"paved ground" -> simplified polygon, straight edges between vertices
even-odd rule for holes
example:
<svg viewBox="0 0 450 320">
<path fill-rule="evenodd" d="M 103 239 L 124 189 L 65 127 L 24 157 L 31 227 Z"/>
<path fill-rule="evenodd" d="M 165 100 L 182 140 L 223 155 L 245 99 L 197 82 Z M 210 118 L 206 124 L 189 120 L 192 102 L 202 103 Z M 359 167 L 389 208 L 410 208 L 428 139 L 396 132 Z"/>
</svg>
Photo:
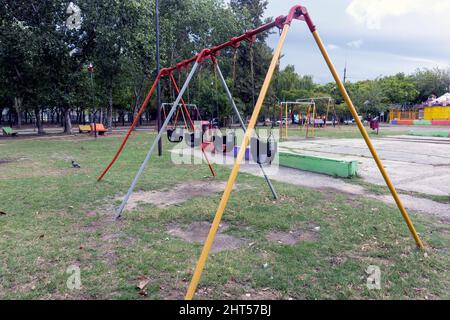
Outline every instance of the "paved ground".
<svg viewBox="0 0 450 320">
<path fill-rule="evenodd" d="M 446 196 L 450 195 L 450 139 L 442 138 L 422 138 L 407 136 L 398 136 L 390 138 L 374 139 L 373 142 L 384 164 L 394 183 L 399 189 L 423 193 L 431 195 Z M 359 175 L 367 182 L 383 186 L 385 183 L 363 139 L 314 139 L 285 142 L 280 145 L 280 151 L 291 151 L 301 154 L 312 155 L 337 159 L 356 160 L 359 164 Z"/>
<path fill-rule="evenodd" d="M 413 191 L 429 195 L 450 195 L 450 139 L 428 138 L 421 138 L 406 136 L 398 136 L 373 140 L 373 142 L 379 153 L 396 187 L 401 191 Z M 359 162 L 359 175 L 366 181 L 373 184 L 386 185 L 362 139 L 321 139 L 303 140 L 281 143 L 280 150 L 294 150 L 299 153 L 322 156 L 331 158 L 355 160 Z M 281 168 L 266 168 L 266 171 L 273 180 L 316 189 L 333 189 L 340 192 L 373 198 L 388 204 L 395 204 L 390 195 L 377 195 L 366 188 L 349 180 L 294 169 L 279 167 Z M 401 197 L 407 209 L 436 216 L 446 223 L 450 223 L 450 204 L 441 203 L 420 197 L 402 194 Z M 262 177 L 259 167 L 254 164 L 242 164 L 241 171 Z M 225 164 L 222 158 L 215 159 L 211 154 L 210 159 L 214 163 L 232 165 L 234 160 L 228 156 Z M 197 160 L 203 156 L 197 149 L 194 153 Z M 184 152 L 189 155 L 192 150 L 187 147 Z"/>
</svg>

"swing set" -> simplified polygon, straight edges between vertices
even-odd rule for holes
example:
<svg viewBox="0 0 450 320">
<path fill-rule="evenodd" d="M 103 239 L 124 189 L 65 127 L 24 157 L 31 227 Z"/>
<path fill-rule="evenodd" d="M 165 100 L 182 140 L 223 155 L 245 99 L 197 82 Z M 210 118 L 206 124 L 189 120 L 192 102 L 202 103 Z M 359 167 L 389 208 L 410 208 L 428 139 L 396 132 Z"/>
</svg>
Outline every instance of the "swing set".
<svg viewBox="0 0 450 320">
<path fill-rule="evenodd" d="M 197 121 L 201 120 L 201 116 L 197 105 L 193 104 L 186 104 L 186 109 L 185 111 L 182 104 L 179 104 L 175 118 L 173 122 L 174 123 L 170 128 L 168 125 L 167 132 L 167 137 L 169 142 L 174 143 L 181 143 L 184 138 L 184 130 L 190 128 L 190 127 L 186 119 L 187 119 L 186 111 L 191 119 L 193 118 L 191 111 L 188 109 L 193 107 L 196 112 L 197 116 Z M 169 106 L 171 107 L 173 105 L 170 103 L 161 103 L 161 110 L 163 114 L 163 120 L 167 119 L 166 107 Z M 178 127 L 178 121 L 180 113 L 181 113 L 183 119 L 184 127 Z M 194 127 L 195 129 L 195 122 L 193 122 Z"/>
<path fill-rule="evenodd" d="M 133 191 L 163 133 L 166 129 L 180 102 L 185 105 L 182 98 L 199 65 L 207 59 L 211 60 L 220 75 L 221 74 L 217 59 L 220 51 L 229 48 L 238 48 L 243 41 L 252 42 L 256 40 L 256 35 L 274 28 L 281 30 L 280 38 L 275 50 L 252 115 L 248 126 L 242 123 L 245 134 L 227 183 L 219 204 L 211 227 L 203 248 L 185 297 L 186 301 L 193 299 L 224 213 L 226 208 L 248 146 L 252 136 L 272 79 L 280 58 L 282 49 L 289 31 L 291 24 L 294 20 L 300 20 L 306 23 L 349 109 L 352 114 L 361 133 L 405 221 L 417 245 L 421 249 L 425 248 L 392 182 L 359 117 L 357 111 L 332 62 L 325 46 L 306 8 L 298 5 L 291 8 L 287 16 L 280 16 L 273 21 L 253 30 L 248 31 L 242 35 L 231 39 L 227 42 L 209 49 L 205 49 L 192 58 L 184 61 L 173 67 L 164 69 L 160 71 L 135 120 L 139 118 L 145 109 L 156 86 L 162 77 L 169 77 L 177 88 L 173 75 L 174 71 L 184 69 L 192 65 L 190 72 L 181 90 L 177 90 L 178 95 L 164 123 L 139 170 L 118 212 L 119 217 Z M 114 163 L 125 145 L 136 124 L 133 123 L 113 160 L 97 180 L 101 180 Z M 231 94 L 225 85 L 231 103 L 235 107 Z"/>
<path fill-rule="evenodd" d="M 310 138 L 314 137 L 314 133 L 316 112 L 316 107 L 315 103 L 312 99 L 310 102 L 280 102 L 280 117 L 281 119 L 284 111 L 286 120 L 284 126 L 282 121 L 280 121 L 280 140 L 288 139 L 289 121 L 294 114 L 295 109 L 300 107 L 300 110 L 298 114 L 299 120 L 299 127 L 301 130 L 304 126 L 306 129 L 306 138 Z M 305 121 L 303 122 L 302 106 L 306 106 L 305 113 Z M 292 106 L 291 111 L 289 115 L 289 107 Z M 312 130 L 309 129 L 312 123 Z"/>
<path fill-rule="evenodd" d="M 333 99 L 329 97 L 320 97 L 316 98 L 298 99 L 294 102 L 280 102 L 280 118 L 283 118 L 283 112 L 285 113 L 286 123 L 283 125 L 282 121 L 280 121 L 280 139 L 288 139 L 289 119 L 294 118 L 296 110 L 297 111 L 299 124 L 298 125 L 301 130 L 304 126 L 306 129 L 306 138 L 314 138 L 315 134 L 315 128 L 320 125 L 326 128 L 330 113 L 332 111 L 333 118 L 332 123 L 334 127 L 337 122 L 340 129 L 339 122 L 337 117 L 335 103 Z M 326 101 L 327 105 L 327 111 L 324 119 L 317 119 L 317 101 Z M 305 106 L 304 113 L 305 111 L 305 118 L 303 118 L 302 110 L 301 106 Z M 290 106 L 291 108 L 289 113 Z"/>
<path fill-rule="evenodd" d="M 327 125 L 328 119 L 329 121 L 330 112 L 332 112 L 332 124 L 334 127 L 336 123 L 340 129 L 339 118 L 337 117 L 336 108 L 336 101 L 330 97 L 312 97 L 314 98 L 298 99 L 297 98 L 296 102 L 304 102 L 313 101 L 314 103 L 318 101 L 326 101 L 327 105 L 327 111 L 326 111 L 324 127 L 328 126 Z"/>
</svg>

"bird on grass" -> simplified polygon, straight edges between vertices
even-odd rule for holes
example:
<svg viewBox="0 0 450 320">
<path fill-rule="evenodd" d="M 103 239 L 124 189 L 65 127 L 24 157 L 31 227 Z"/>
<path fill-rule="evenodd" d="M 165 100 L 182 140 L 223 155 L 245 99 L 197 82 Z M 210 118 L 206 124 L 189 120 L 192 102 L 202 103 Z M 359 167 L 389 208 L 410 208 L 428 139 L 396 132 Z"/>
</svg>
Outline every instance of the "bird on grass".
<svg viewBox="0 0 450 320">
<path fill-rule="evenodd" d="M 71 164 L 72 162 L 72 167 L 75 168 L 81 168 L 81 167 L 78 163 L 73 160 L 72 160 Z"/>
</svg>

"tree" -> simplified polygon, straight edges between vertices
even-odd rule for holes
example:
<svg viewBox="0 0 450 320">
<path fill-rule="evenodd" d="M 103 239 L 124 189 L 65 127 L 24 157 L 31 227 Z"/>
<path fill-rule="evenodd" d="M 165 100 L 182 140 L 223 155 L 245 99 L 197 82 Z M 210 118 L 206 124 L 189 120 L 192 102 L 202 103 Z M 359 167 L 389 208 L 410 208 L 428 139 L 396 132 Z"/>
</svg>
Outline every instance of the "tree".
<svg viewBox="0 0 450 320">
<path fill-rule="evenodd" d="M 269 32 L 259 34 L 255 42 L 246 44 L 241 46 L 236 53 L 235 63 L 236 65 L 236 73 L 234 79 L 233 93 L 240 98 L 245 105 L 244 113 L 249 115 L 252 111 L 266 74 L 270 62 L 272 57 L 272 49 L 266 43 Z M 267 6 L 268 2 L 264 0 L 231 0 L 230 5 L 238 19 L 242 21 L 240 33 L 256 28 L 269 20 L 263 20 L 264 12 Z"/>
<path fill-rule="evenodd" d="M 419 93 L 414 82 L 414 80 L 411 76 L 407 76 L 403 73 L 399 73 L 398 75 L 381 78 L 379 81 L 384 95 L 387 103 L 393 104 L 397 104 L 412 103 L 417 100 Z"/>
<path fill-rule="evenodd" d="M 412 77 L 419 92 L 419 94 L 417 98 L 417 102 L 421 102 L 425 101 L 432 95 L 440 96 L 444 94 L 450 90 L 450 69 L 445 70 L 437 68 L 433 69 L 420 69 L 415 72 Z"/>
<path fill-rule="evenodd" d="M 387 105 L 386 100 L 387 100 L 379 80 L 369 80 L 365 81 L 361 81 L 356 83 L 348 83 L 347 88 L 357 109 L 359 114 L 378 114 L 378 113 L 386 110 Z"/>
</svg>

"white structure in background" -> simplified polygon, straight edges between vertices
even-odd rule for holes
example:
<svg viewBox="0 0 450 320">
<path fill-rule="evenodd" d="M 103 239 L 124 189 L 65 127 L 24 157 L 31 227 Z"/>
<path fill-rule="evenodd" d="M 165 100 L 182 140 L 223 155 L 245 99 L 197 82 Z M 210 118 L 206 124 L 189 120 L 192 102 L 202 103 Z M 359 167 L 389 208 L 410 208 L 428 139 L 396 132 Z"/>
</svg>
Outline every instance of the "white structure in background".
<svg viewBox="0 0 450 320">
<path fill-rule="evenodd" d="M 429 106 L 437 105 L 446 106 L 450 106 L 450 93 L 446 93 L 440 97 L 433 99 L 431 99 L 427 102 Z"/>
<path fill-rule="evenodd" d="M 70 2 L 68 7 L 66 11 L 66 13 L 70 15 L 66 21 L 66 25 L 69 30 L 80 30 L 81 28 L 81 22 L 82 20 L 81 15 L 81 11 L 80 7 L 79 7 L 72 2 Z"/>
</svg>

